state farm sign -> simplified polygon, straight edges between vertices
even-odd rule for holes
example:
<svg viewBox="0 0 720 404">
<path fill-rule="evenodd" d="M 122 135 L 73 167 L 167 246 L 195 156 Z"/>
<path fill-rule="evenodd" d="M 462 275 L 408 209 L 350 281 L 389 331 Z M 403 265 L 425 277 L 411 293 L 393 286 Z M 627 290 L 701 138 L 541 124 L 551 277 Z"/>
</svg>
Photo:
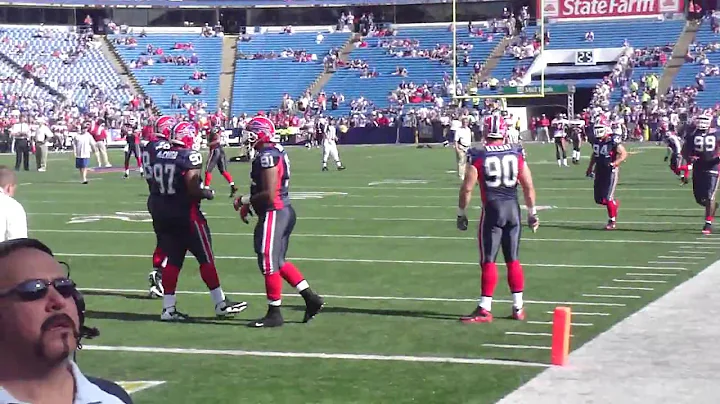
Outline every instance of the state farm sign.
<svg viewBox="0 0 720 404">
<path fill-rule="evenodd" d="M 546 17 L 563 19 L 578 18 L 592 18 L 625 17 L 657 15 L 668 12 L 682 12 L 682 0 L 543 0 L 539 0 L 544 7 Z"/>
</svg>

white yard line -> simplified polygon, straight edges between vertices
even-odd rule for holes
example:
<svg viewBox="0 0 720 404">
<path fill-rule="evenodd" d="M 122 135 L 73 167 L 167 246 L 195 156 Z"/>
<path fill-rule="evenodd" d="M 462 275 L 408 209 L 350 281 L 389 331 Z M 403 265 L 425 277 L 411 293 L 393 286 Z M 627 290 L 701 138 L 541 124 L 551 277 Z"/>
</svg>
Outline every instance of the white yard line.
<svg viewBox="0 0 720 404">
<path fill-rule="evenodd" d="M 554 323 L 551 321 L 526 321 L 526 324 L 543 325 L 551 325 Z M 593 326 L 593 323 L 575 323 L 571 322 L 571 326 L 578 327 L 588 327 Z"/>
<path fill-rule="evenodd" d="M 610 313 L 600 312 L 582 312 L 572 311 L 571 314 L 573 316 L 577 315 L 582 316 L 610 316 Z M 554 314 L 554 311 L 546 311 L 546 314 Z"/>
<path fill-rule="evenodd" d="M 697 255 L 712 255 L 715 253 L 711 251 L 693 251 L 692 254 Z M 671 250 L 667 252 L 673 254 L 685 254 L 689 251 Z"/>
<path fill-rule="evenodd" d="M 688 264 L 688 262 L 674 261 L 648 261 L 648 264 L 659 264 L 663 265 L 682 264 Z M 682 270 L 686 270 L 688 269 L 684 269 Z"/>
<path fill-rule="evenodd" d="M 534 332 L 522 332 L 512 331 L 509 331 L 505 332 L 505 335 L 509 335 L 528 336 L 552 336 L 552 333 Z"/>
<path fill-rule="evenodd" d="M 343 295 L 323 294 L 323 297 L 330 299 L 349 300 L 390 301 L 415 301 L 438 302 L 468 302 L 477 303 L 477 298 L 453 298 L 431 297 L 406 297 L 384 296 L 365 296 Z M 620 307 L 626 306 L 625 304 L 619 303 L 591 302 L 555 301 L 533 300 L 525 300 L 525 303 L 532 304 L 562 305 L 579 306 Z M 147 294 L 149 289 L 122 289 L 100 288 L 80 288 L 81 291 L 88 292 L 111 293 L 130 293 Z M 265 297 L 266 293 L 250 292 L 227 292 L 226 290 L 225 295 Z M 197 295 L 207 295 L 208 291 L 177 291 L 176 294 Z M 493 299 L 494 302 L 505 303 L 512 303 L 512 300 L 506 299 Z M 287 294 L 285 298 L 298 298 L 302 296 L 294 294 Z"/>
<path fill-rule="evenodd" d="M 676 274 L 656 273 L 626 273 L 626 275 L 631 276 L 648 276 L 667 277 L 672 277 L 677 276 Z"/>
<path fill-rule="evenodd" d="M 421 239 L 434 240 L 475 240 L 477 237 L 463 236 L 428 236 L 406 235 L 373 235 L 351 234 L 323 234 L 293 233 L 292 237 L 333 238 L 379 239 L 423 240 Z M 536 238 L 522 238 L 523 242 L 530 242 L 534 241 L 543 242 L 557 242 L 604 243 L 637 244 L 684 244 L 691 243 L 700 245 L 715 244 L 706 242 L 691 242 L 667 240 L 638 240 L 616 239 L 585 239 L 571 238 L 567 239 L 551 238 Z M 139 234 L 154 235 L 154 233 L 149 231 L 121 230 L 66 229 L 31 229 L 30 232 L 61 233 L 116 234 Z M 241 236 L 248 237 L 254 235 L 251 233 L 238 233 L 212 232 L 212 236 Z"/>
<path fill-rule="evenodd" d="M 629 299 L 640 299 L 641 297 L 642 296 L 634 295 L 621 295 L 593 294 L 584 294 L 581 296 L 585 297 L 596 298 L 611 298 L 624 299 L 622 298 Z"/>
<path fill-rule="evenodd" d="M 384 355 L 341 353 L 282 352 L 266 351 L 228 350 L 181 348 L 111 346 L 83 344 L 83 350 L 95 351 L 128 352 L 138 353 L 188 355 L 219 356 L 242 356 L 288 358 L 328 359 L 345 360 L 390 361 L 425 363 L 440 363 L 484 365 L 521 366 L 532 367 L 549 367 L 549 365 L 541 363 L 504 360 L 473 358 L 440 357 L 424 356 Z"/>
<path fill-rule="evenodd" d="M 682 245 L 677 247 L 683 249 L 698 250 L 713 250 L 720 251 L 720 248 L 713 246 L 692 245 Z M 686 253 L 689 251 L 685 251 L 682 253 Z"/>
<path fill-rule="evenodd" d="M 408 260 L 359 259 L 341 258 L 322 258 L 292 257 L 287 260 L 300 261 L 323 262 L 346 262 L 369 263 L 407 264 L 414 265 L 455 265 L 478 266 L 477 262 L 442 261 Z M 618 269 L 666 269 L 670 270 L 685 269 L 680 267 L 627 266 L 597 265 L 564 264 L 523 263 L 522 265 L 526 267 L 568 268 Z M 96 257 L 119 258 L 150 258 L 152 255 L 134 254 L 112 254 L 90 253 L 66 253 L 63 252 L 54 254 L 58 256 L 77 257 Z M 256 256 L 215 256 L 216 259 L 258 260 Z"/>
<path fill-rule="evenodd" d="M 370 221 L 403 222 L 456 222 L 455 218 L 401 217 L 368 217 L 364 218 L 356 217 L 347 217 L 299 216 L 297 220 L 332 221 Z M 31 216 L 60 216 L 64 217 L 81 216 L 106 215 L 112 214 L 113 212 L 104 211 L 106 212 L 83 213 L 69 212 L 28 212 L 27 214 Z M 602 223 L 604 220 L 543 220 L 543 224 L 595 224 Z M 687 224 L 684 222 L 655 221 L 622 221 L 622 224 L 653 225 L 680 225 Z M 238 215 L 225 215 L 221 216 L 213 215 L 205 215 L 206 218 L 213 219 L 237 219 Z"/>
<path fill-rule="evenodd" d="M 480 346 L 487 347 L 501 348 L 512 349 L 526 349 L 547 350 L 552 349 L 548 346 L 521 345 L 507 344 L 500 344 L 484 343 Z"/>
<path fill-rule="evenodd" d="M 626 283 L 667 283 L 666 281 L 662 280 L 652 280 L 632 279 L 613 279 L 613 282 Z"/>
<path fill-rule="evenodd" d="M 658 258 L 667 259 L 675 259 L 694 260 L 702 260 L 706 258 L 704 257 L 690 256 L 679 256 L 677 255 L 675 256 L 659 255 Z"/>
<path fill-rule="evenodd" d="M 634 290 L 649 291 L 653 291 L 654 289 L 655 288 L 645 287 L 634 287 L 614 286 L 599 286 L 596 288 L 600 289 L 615 290 Z"/>
</svg>

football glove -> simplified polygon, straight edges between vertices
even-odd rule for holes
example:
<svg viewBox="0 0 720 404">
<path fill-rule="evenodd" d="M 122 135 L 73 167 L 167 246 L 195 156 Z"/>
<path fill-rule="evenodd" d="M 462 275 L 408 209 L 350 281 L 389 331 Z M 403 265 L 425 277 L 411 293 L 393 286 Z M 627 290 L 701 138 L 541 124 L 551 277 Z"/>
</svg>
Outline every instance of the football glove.
<svg viewBox="0 0 720 404">
<path fill-rule="evenodd" d="M 586 177 L 589 178 L 593 179 L 595 176 L 593 172 L 591 171 L 587 171 L 586 173 Z"/>
<path fill-rule="evenodd" d="M 664 158 L 664 162 L 667 162 L 669 160 L 669 156 L 666 155 Z"/>
<path fill-rule="evenodd" d="M 242 203 L 249 200 L 249 196 L 240 196 L 234 200 L 233 204 L 235 211 L 239 211 L 241 220 L 245 223 L 249 224 L 248 216 L 253 216 L 254 214 L 249 203 Z"/>
<path fill-rule="evenodd" d="M 465 216 L 457 216 L 456 227 L 457 225 L 458 230 L 465 231 L 468 229 L 468 218 Z"/>
<path fill-rule="evenodd" d="M 539 226 L 539 220 L 537 215 L 534 215 L 530 214 L 527 219 L 528 225 L 534 234 L 537 230 Z"/>
</svg>

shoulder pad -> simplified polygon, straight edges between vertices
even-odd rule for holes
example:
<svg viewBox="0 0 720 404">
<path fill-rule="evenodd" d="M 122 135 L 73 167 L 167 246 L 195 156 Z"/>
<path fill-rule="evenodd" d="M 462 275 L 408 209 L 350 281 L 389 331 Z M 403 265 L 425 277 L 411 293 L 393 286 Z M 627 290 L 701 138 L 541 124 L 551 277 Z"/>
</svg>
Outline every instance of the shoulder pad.
<svg viewBox="0 0 720 404">
<path fill-rule="evenodd" d="M 468 149 L 466 155 L 467 162 L 472 165 L 476 159 L 481 158 L 483 153 L 486 150 L 483 148 L 471 147 L 473 148 Z"/>
<path fill-rule="evenodd" d="M 186 149 L 182 151 L 183 159 L 188 169 L 194 169 L 201 168 L 203 161 L 202 154 L 194 150 Z"/>
<path fill-rule="evenodd" d="M 270 148 L 260 152 L 256 158 L 258 158 L 260 163 L 261 168 L 265 169 L 270 168 L 277 166 L 279 160 L 278 153 L 273 153 Z"/>
<path fill-rule="evenodd" d="M 612 142 L 615 144 L 621 144 L 622 142 L 622 140 L 620 136 L 613 136 L 612 138 Z"/>
</svg>

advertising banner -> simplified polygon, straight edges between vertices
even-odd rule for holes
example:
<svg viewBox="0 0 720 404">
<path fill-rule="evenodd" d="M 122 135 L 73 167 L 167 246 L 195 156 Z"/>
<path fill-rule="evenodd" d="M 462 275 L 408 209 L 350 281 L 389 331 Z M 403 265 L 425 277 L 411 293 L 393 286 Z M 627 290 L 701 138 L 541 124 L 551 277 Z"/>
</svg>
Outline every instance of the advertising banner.
<svg viewBox="0 0 720 404">
<path fill-rule="evenodd" d="M 539 0 L 539 4 L 544 5 L 545 17 L 559 19 L 578 19 L 582 18 L 595 19 L 599 18 L 638 17 L 659 15 L 665 13 L 683 12 L 683 0 L 544 0 L 546 1 Z"/>
</svg>

